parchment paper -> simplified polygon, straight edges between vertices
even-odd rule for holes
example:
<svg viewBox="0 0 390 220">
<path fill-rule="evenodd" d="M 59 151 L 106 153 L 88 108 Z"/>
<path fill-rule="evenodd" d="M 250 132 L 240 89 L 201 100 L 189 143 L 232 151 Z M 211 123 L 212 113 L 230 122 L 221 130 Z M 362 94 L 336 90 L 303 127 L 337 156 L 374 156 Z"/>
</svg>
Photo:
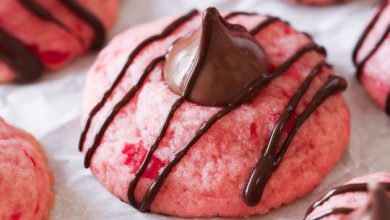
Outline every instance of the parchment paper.
<svg viewBox="0 0 390 220">
<path fill-rule="evenodd" d="M 123 0 L 123 4 L 117 24 L 111 32 L 110 37 L 133 25 L 163 16 L 183 13 L 193 8 L 203 9 L 212 5 L 225 12 L 233 10 L 250 10 L 275 15 L 290 21 L 292 25 L 313 35 L 315 40 L 327 48 L 330 63 L 334 64 L 335 72 L 347 78 L 349 82 L 349 90 L 344 94 L 352 113 L 352 135 L 349 150 L 335 168 L 315 191 L 306 197 L 263 216 L 252 217 L 265 220 L 278 219 L 301 219 L 307 207 L 319 196 L 334 186 L 342 183 L 353 177 L 379 171 L 390 171 L 390 119 L 371 102 L 353 75 L 354 71 L 351 60 L 352 49 L 370 16 L 376 2 L 372 0 L 364 0 L 345 5 L 320 8 L 314 8 L 290 5 L 285 0 L 214 0 L 210 1 L 202 0 L 195 1 L 185 0 Z M 77 143 L 81 129 L 80 120 L 80 111 L 83 83 L 88 68 L 97 54 L 92 54 L 82 58 L 55 74 L 48 75 L 40 82 L 26 86 L 6 85 L 0 86 L 0 115 L 13 124 L 29 131 L 40 140 L 47 154 L 56 179 L 54 189 L 57 197 L 51 215 L 52 220 L 78 219 L 83 220 L 168 219 L 168 217 L 137 212 L 108 193 L 83 166 L 83 156 L 77 151 Z"/>
</svg>

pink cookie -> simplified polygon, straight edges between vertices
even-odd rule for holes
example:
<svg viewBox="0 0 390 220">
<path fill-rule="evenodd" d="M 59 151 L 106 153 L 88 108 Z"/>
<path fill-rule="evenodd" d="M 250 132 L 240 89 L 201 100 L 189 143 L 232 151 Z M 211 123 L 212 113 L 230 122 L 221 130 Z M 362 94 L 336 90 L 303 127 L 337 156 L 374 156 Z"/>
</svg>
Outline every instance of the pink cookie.
<svg viewBox="0 0 390 220">
<path fill-rule="evenodd" d="M 321 6 L 335 4 L 343 3 L 347 1 L 348 0 L 290 0 L 291 2 L 301 4 L 316 6 Z"/>
<path fill-rule="evenodd" d="M 342 156 L 348 144 L 350 132 L 350 118 L 348 109 L 338 91 L 345 89 L 345 80 L 331 75 L 332 69 L 324 63 L 325 51 L 314 43 L 308 35 L 296 31 L 286 23 L 276 18 L 247 13 L 233 13 L 226 16 L 227 21 L 238 25 L 227 24 L 214 8 L 208 8 L 203 16 L 193 11 L 179 18 L 166 18 L 133 27 L 115 38 L 99 55 L 86 80 L 83 111 L 84 130 L 81 136 L 80 147 L 86 154 L 85 164 L 105 187 L 117 197 L 140 210 L 186 217 L 228 216 L 232 217 L 262 214 L 305 195 L 314 189 Z M 241 92 L 234 94 L 237 98 L 224 100 L 238 85 Z M 288 148 L 284 156 L 279 147 L 284 142 Z M 179 90 L 188 88 L 190 93 L 181 95 Z M 189 82 L 183 87 L 175 84 L 182 81 Z M 264 177 L 258 186 L 253 180 Z M 188 67 L 193 70 L 192 74 L 184 70 Z M 281 155 L 280 165 L 275 155 Z M 200 77 L 193 82 L 193 75 Z M 233 81 L 231 74 L 238 74 Z"/>
<path fill-rule="evenodd" d="M 103 45 L 107 29 L 111 27 L 116 17 L 119 1 L 115 0 L 106 1 L 104 0 L 54 0 L 50 1 L 44 0 L 3 0 L 0 9 L 0 83 L 4 83 L 13 81 L 20 82 L 26 82 L 34 80 L 40 76 L 45 69 L 57 69 L 67 64 L 87 51 L 98 49 Z"/>
<path fill-rule="evenodd" d="M 47 219 L 54 200 L 54 196 L 51 190 L 53 182 L 52 175 L 47 166 L 47 159 L 38 142 L 32 136 L 25 132 L 9 125 L 2 119 L 0 118 L 0 209 L 0 219 L 5 220 L 38 220 Z"/>
<path fill-rule="evenodd" d="M 390 1 L 384 0 L 359 40 L 353 55 L 353 60 L 357 69 L 357 76 L 360 80 L 368 93 L 379 107 L 385 110 L 390 115 L 390 64 L 388 60 L 390 53 Z"/>
<path fill-rule="evenodd" d="M 390 190 L 390 173 L 377 173 L 353 179 L 344 185 L 334 188 L 312 205 L 308 210 L 305 220 L 336 220 L 343 219 L 347 220 L 371 219 L 375 220 L 390 219 L 390 199 L 387 194 L 386 191 Z M 382 190 L 375 189 L 375 185 L 379 183 L 381 186 Z"/>
</svg>

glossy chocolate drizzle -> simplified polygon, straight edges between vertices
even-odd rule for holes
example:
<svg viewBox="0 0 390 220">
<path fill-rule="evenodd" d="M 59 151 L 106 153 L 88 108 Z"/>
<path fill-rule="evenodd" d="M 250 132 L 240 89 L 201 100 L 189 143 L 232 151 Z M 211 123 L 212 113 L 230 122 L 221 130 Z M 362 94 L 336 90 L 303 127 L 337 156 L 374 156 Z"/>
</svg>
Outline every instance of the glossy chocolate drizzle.
<svg viewBox="0 0 390 220">
<path fill-rule="evenodd" d="M 4 30 L 0 28 L 0 59 L 7 63 L 11 68 L 13 68 L 16 74 L 15 82 L 29 82 L 34 80 L 39 77 L 44 70 L 44 68 L 40 60 L 31 52 L 26 47 L 23 43 L 16 38 L 11 35 Z"/>
<path fill-rule="evenodd" d="M 20 3 L 27 9 L 31 12 L 38 16 L 39 18 L 52 22 L 57 25 L 66 30 L 69 31 L 69 29 L 59 20 L 55 17 L 54 17 L 52 13 L 38 3 L 34 0 L 19 0 Z"/>
<path fill-rule="evenodd" d="M 39 59 L 36 54 L 32 53 L 19 39 L 9 34 L 4 30 L 0 28 L 0 36 L 1 40 L 0 45 L 0 58 L 12 68 L 13 68 L 17 75 L 16 82 L 27 82 L 35 80 L 41 76 L 44 70 L 44 65 Z M 94 31 L 94 38 L 91 44 L 90 49 L 94 50 L 100 48 L 103 44 L 106 34 L 104 27 L 100 20 L 74 0 L 60 0 L 60 2 L 81 19 L 85 21 Z M 37 2 L 34 0 L 19 0 L 20 4 L 28 10 L 33 13 L 41 19 L 51 22 L 72 34 L 83 44 L 84 44 L 83 40 L 78 35 L 74 33 L 64 24 L 49 11 Z"/>
<path fill-rule="evenodd" d="M 312 204 L 306 212 L 305 219 L 310 220 L 319 220 L 326 217 L 333 215 L 342 214 L 347 215 L 353 213 L 355 209 L 347 207 L 341 207 L 324 210 L 313 216 L 308 217 L 315 209 L 325 203 L 334 196 L 347 193 L 358 192 L 371 192 L 367 183 L 355 183 L 353 184 L 349 184 L 340 186 L 335 188 L 330 191 L 317 201 Z M 383 207 L 389 209 L 390 207 L 384 207 L 380 204 L 376 203 L 375 209 L 370 212 L 382 212 Z M 390 183 L 379 183 L 382 188 L 386 191 L 390 191 Z M 372 218 L 372 220 L 381 220 L 376 218 Z M 378 196 L 374 194 L 374 201 L 376 196 Z M 376 214 L 372 213 L 370 214 Z M 374 192 L 375 194 L 375 189 Z"/>
<path fill-rule="evenodd" d="M 356 71 L 356 75 L 359 80 L 361 80 L 362 71 L 363 71 L 365 65 L 373 56 L 376 53 L 387 38 L 390 32 L 390 22 L 387 27 L 387 28 L 371 50 L 367 54 L 363 59 L 359 60 L 358 59 L 358 54 L 360 50 L 365 42 L 368 36 L 374 28 L 384 12 L 390 1 L 386 0 L 382 0 L 382 2 L 380 8 L 363 32 L 357 43 L 357 44 L 354 49 L 352 58 L 353 62 L 357 69 Z M 389 92 L 385 108 L 386 113 L 390 116 L 390 94 Z"/>
<path fill-rule="evenodd" d="M 93 29 L 94 33 L 94 37 L 92 42 L 90 46 L 90 50 L 96 50 L 100 49 L 103 45 L 106 37 L 106 30 L 101 20 L 84 7 L 79 4 L 76 0 L 60 0 L 60 2 L 82 20 L 85 22 Z"/>
<path fill-rule="evenodd" d="M 171 159 L 159 172 L 140 202 L 136 201 L 134 193 L 140 179 L 151 161 L 152 156 L 166 132 L 177 109 L 187 100 L 200 73 L 204 63 L 197 58 L 192 70 L 193 72 L 187 80 L 179 98 L 172 105 L 158 136 L 150 147 L 141 166 L 135 174 L 129 185 L 128 194 L 129 203 L 141 212 L 148 211 L 157 194 L 171 171 L 181 160 L 191 148 L 217 121 L 237 108 L 251 97 L 253 91 L 259 92 L 266 84 L 280 76 L 308 52 L 315 51 L 324 55 L 326 50 L 313 43 L 309 43 L 300 49 L 278 68 L 274 72 L 265 74 L 261 71 L 256 78 L 242 87 L 228 103 L 201 125 L 192 138 Z M 324 100 L 346 88 L 346 80 L 332 75 L 317 92 L 306 108 L 297 118 L 290 133 L 284 141 L 280 150 L 276 149 L 281 138 L 281 133 L 287 122 L 291 117 L 301 99 L 310 85 L 315 76 L 324 68 L 329 67 L 325 62 L 319 62 L 314 68 L 289 102 L 279 121 L 272 132 L 266 147 L 250 176 L 243 195 L 244 201 L 251 206 L 256 205 L 261 199 L 263 189 L 274 171 L 277 167 L 299 128 Z M 90 113 L 80 138 L 79 147 L 82 151 L 85 140 L 93 119 L 107 101 L 124 76 L 127 70 L 137 55 L 146 47 L 152 43 L 168 36 L 177 28 L 197 15 L 196 10 L 177 19 L 159 34 L 149 38 L 136 47 L 130 55 L 124 67 L 110 88 L 104 94 L 100 102 L 94 107 Z M 105 132 L 117 113 L 133 98 L 147 76 L 159 62 L 163 62 L 166 58 L 162 56 L 155 59 L 147 66 L 138 81 L 113 108 L 109 115 L 102 124 L 94 137 L 91 147 L 87 150 L 85 158 L 85 168 L 89 167 L 93 155 L 100 144 Z M 215 8 L 208 8 L 203 17 L 201 38 L 199 42 L 198 56 L 203 56 L 210 40 L 211 27 L 215 18 L 222 19 Z M 270 17 L 248 32 L 255 35 L 270 25 L 280 20 Z M 235 13 L 227 15 L 229 18 L 239 15 L 251 16 L 256 14 L 246 13 Z"/>
<path fill-rule="evenodd" d="M 100 19 L 87 10 L 86 8 L 82 6 L 75 0 L 60 0 L 58 1 L 67 8 L 79 18 L 85 22 L 93 29 L 94 33 L 94 37 L 90 47 L 91 50 L 95 50 L 99 49 L 103 46 L 104 40 L 106 36 L 106 31 L 104 26 Z M 83 44 L 84 44 L 83 40 L 76 34 L 71 32 L 69 28 L 59 20 L 48 10 L 41 5 L 35 0 L 19 0 L 20 3 L 27 9 L 42 19 L 52 22 L 67 31 L 74 35 Z"/>
</svg>

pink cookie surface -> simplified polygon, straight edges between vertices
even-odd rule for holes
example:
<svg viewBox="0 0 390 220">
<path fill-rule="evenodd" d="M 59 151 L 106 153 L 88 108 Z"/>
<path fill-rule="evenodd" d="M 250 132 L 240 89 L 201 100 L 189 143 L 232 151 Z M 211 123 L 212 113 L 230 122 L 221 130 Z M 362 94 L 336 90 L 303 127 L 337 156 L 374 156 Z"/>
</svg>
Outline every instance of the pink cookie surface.
<svg viewBox="0 0 390 220">
<path fill-rule="evenodd" d="M 67 8 L 58 0 L 49 1 L 45 0 L 36 0 L 36 2 L 50 12 L 62 23 L 69 29 L 67 30 L 51 21 L 42 19 L 22 5 L 20 1 L 10 0 L 4 0 L 0 6 L 0 28 L 14 36 L 19 40 L 34 54 L 38 57 L 46 68 L 51 69 L 57 69 L 67 64 L 88 50 L 94 36 L 94 32 L 90 26 Z M 104 0 L 77 0 L 79 4 L 102 21 L 106 29 L 109 29 L 114 23 L 117 13 L 119 1 L 115 0 L 106 1 Z M 4 62 L 0 60 L 0 83 L 12 81 L 15 77 L 15 72 Z"/>
<path fill-rule="evenodd" d="M 249 103 L 243 105 L 214 124 L 211 128 L 193 147 L 169 175 L 151 206 L 151 211 L 171 215 L 189 217 L 228 216 L 245 216 L 264 213 L 303 196 L 315 188 L 342 156 L 349 140 L 350 122 L 349 112 L 341 95 L 332 96 L 307 120 L 294 139 L 283 160 L 266 187 L 262 201 L 256 207 L 248 207 L 244 202 L 242 196 L 244 184 L 260 156 L 270 132 L 277 122 L 287 103 L 301 83 L 316 64 L 325 58 L 318 53 L 313 51 L 306 54 L 280 77 L 270 83 Z M 172 104 L 179 97 L 167 87 L 162 76 L 162 62 L 152 72 L 136 95 L 119 113 L 108 128 L 91 161 L 91 171 L 102 184 L 113 194 L 126 202 L 129 183 L 140 166 L 148 149 L 157 136 Z M 84 123 L 92 107 L 98 102 L 120 72 L 130 52 L 142 41 L 151 35 L 160 33 L 164 27 L 171 23 L 174 18 L 166 18 L 134 27 L 115 38 L 100 54 L 92 67 L 86 80 L 83 110 Z M 194 134 L 201 124 L 220 108 L 214 107 L 207 107 L 185 102 L 177 111 L 147 170 L 141 178 L 134 194 L 139 201 L 159 171 L 170 159 Z M 199 27 L 201 16 L 198 15 L 178 27 L 173 34 L 148 46 L 138 55 L 128 69 L 125 76 L 103 107 L 93 120 L 85 142 L 84 151 L 88 149 L 95 134 L 115 103 L 134 85 L 149 62 L 158 56 L 165 54 L 172 43 L 179 38 Z M 312 41 L 306 35 L 296 31 L 284 22 L 276 22 L 264 29 L 255 36 L 266 52 L 272 69 L 277 68 L 299 49 Z M 300 113 L 330 73 L 330 69 L 324 68 L 314 82 L 298 109 Z M 266 17 L 255 15 L 238 15 L 228 20 L 251 29 L 263 21 Z"/>
<path fill-rule="evenodd" d="M 390 35 L 388 32 L 384 40 L 379 47 L 367 61 L 362 68 L 360 77 L 363 85 L 376 104 L 383 109 L 385 109 L 388 96 L 390 93 L 390 62 L 387 61 L 390 56 Z M 384 35 L 385 32 L 389 30 L 390 26 L 390 1 L 388 1 L 387 5 L 370 33 L 368 34 L 366 39 L 363 43 L 360 49 L 357 54 L 357 62 L 362 62 L 373 49 Z"/>
<path fill-rule="evenodd" d="M 4 120 L 0 118 L 0 209 L 0 219 L 5 220 L 40 220 L 47 219 L 54 200 L 54 196 L 51 190 L 53 182 L 52 175 L 47 166 L 47 160 L 45 155 L 38 142 L 30 135 L 23 131 L 6 124 Z"/>
<path fill-rule="evenodd" d="M 366 205 L 368 200 L 368 192 L 348 192 L 350 193 L 345 193 L 333 196 L 326 202 L 322 205 L 313 210 L 313 212 L 305 219 L 310 219 L 317 214 L 321 213 L 321 211 L 337 208 L 343 207 L 344 208 L 351 208 L 355 210 Z M 377 173 L 361 177 L 355 178 L 345 184 L 360 183 L 372 183 L 383 182 L 390 183 L 390 173 Z M 339 215 L 332 215 L 328 217 L 321 218 L 321 220 L 338 220 L 345 219 L 346 215 L 337 214 Z"/>
</svg>

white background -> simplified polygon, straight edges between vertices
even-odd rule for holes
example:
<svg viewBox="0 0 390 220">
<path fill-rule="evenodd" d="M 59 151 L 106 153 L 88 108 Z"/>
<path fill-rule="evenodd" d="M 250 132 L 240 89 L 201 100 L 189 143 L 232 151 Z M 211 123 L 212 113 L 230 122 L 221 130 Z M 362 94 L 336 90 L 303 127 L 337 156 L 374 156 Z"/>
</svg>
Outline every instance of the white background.
<svg viewBox="0 0 390 220">
<path fill-rule="evenodd" d="M 253 219 L 301 219 L 309 204 L 330 188 L 346 181 L 353 177 L 379 171 L 390 171 L 390 119 L 373 105 L 353 75 L 354 69 L 351 60 L 352 49 L 369 18 L 376 1 L 362 0 L 350 4 L 320 8 L 314 8 L 291 5 L 283 0 L 215 0 L 211 1 L 201 0 L 196 1 L 184 0 L 124 0 L 116 26 L 109 36 L 112 36 L 136 24 L 169 15 L 180 14 L 194 8 L 203 9 L 209 6 L 217 6 L 221 11 L 242 10 L 255 11 L 279 16 L 288 21 L 294 26 L 313 35 L 314 39 L 327 48 L 330 63 L 334 64 L 335 72 L 347 78 L 349 82 L 349 89 L 344 95 L 350 107 L 352 118 L 352 136 L 349 150 L 337 166 L 314 192 L 304 198 L 264 216 L 258 216 Z M 77 149 L 77 143 L 81 128 L 80 121 L 80 111 L 83 83 L 87 70 L 97 54 L 91 54 L 81 58 L 69 66 L 55 74 L 48 75 L 41 81 L 32 85 L 22 86 L 9 85 L 0 87 L 0 115 L 9 122 L 25 129 L 35 135 L 41 142 L 49 158 L 56 180 L 54 188 L 56 195 L 55 207 L 52 211 L 51 219 L 56 220 L 74 219 L 115 220 L 168 218 L 156 215 L 139 213 L 110 195 L 83 166 L 83 158 Z"/>
</svg>

